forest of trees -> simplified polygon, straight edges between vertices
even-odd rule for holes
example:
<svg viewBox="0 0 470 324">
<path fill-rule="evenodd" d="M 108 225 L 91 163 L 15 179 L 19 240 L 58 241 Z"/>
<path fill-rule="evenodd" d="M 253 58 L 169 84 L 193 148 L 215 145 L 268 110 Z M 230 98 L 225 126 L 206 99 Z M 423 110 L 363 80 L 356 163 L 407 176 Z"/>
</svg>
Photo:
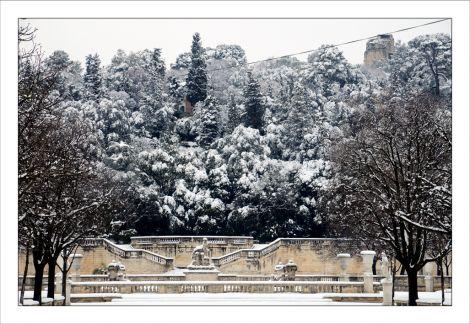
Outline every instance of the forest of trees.
<svg viewBox="0 0 470 324">
<path fill-rule="evenodd" d="M 21 245 L 31 249 L 38 277 L 48 263 L 55 262 L 60 253 L 85 236 L 107 236 L 123 242 L 133 235 L 185 234 L 198 235 L 250 235 L 263 242 L 282 237 L 350 236 L 379 241 L 412 273 L 430 260 L 437 260 L 451 249 L 451 38 L 443 34 L 419 36 L 406 44 L 397 43 L 394 57 L 371 68 L 349 64 L 338 47 L 323 46 L 309 56 L 306 62 L 290 57 L 248 65 L 244 51 L 239 45 L 220 45 L 215 48 L 204 48 L 202 37 L 196 33 L 189 51 L 178 56 L 174 64 L 167 66 L 159 48 L 127 53 L 119 49 L 108 66 L 103 65 L 98 54 L 87 55 L 84 67 L 61 50 L 46 56 L 36 50 L 19 52 L 19 216 Z M 29 28 L 21 28 L 19 44 L 31 42 L 34 35 Z M 194 114 L 184 116 L 180 110 L 185 98 L 194 106 Z M 428 241 L 442 245 L 441 253 L 431 255 Z"/>
</svg>

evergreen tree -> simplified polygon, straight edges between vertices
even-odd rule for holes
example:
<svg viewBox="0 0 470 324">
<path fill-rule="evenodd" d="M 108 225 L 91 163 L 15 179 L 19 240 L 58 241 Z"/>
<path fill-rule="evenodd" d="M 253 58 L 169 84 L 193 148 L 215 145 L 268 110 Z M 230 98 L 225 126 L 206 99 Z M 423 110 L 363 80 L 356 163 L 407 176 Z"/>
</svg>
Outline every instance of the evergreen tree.
<svg viewBox="0 0 470 324">
<path fill-rule="evenodd" d="M 205 147 L 209 147 L 215 140 L 218 136 L 220 131 L 219 127 L 220 123 L 220 119 L 219 115 L 218 108 L 214 99 L 210 95 L 205 99 L 204 104 L 201 108 L 200 118 L 199 133 L 197 140 L 200 146 Z"/>
<path fill-rule="evenodd" d="M 108 66 L 107 85 L 109 89 L 117 91 L 122 91 L 129 92 L 130 87 L 128 77 L 128 68 L 129 70 L 128 58 L 125 52 L 120 48 L 116 53 L 111 60 L 111 64 Z"/>
<path fill-rule="evenodd" d="M 145 71 L 148 75 L 148 78 L 144 84 L 144 89 L 142 89 L 142 95 L 143 99 L 140 103 L 140 110 L 144 121 L 145 129 L 151 137 L 160 137 L 163 131 L 167 130 L 172 121 L 172 113 L 168 107 L 164 107 L 164 90 L 165 68 L 165 64 L 161 56 L 161 49 L 154 49 L 148 58 L 145 64 Z"/>
<path fill-rule="evenodd" d="M 170 76 L 168 79 L 168 94 L 171 98 L 179 103 L 179 102 L 182 98 L 181 97 L 181 88 L 182 88 L 178 80 L 175 76 Z"/>
<path fill-rule="evenodd" d="M 245 103 L 244 124 L 245 126 L 257 129 L 261 132 L 263 127 L 263 121 L 264 117 L 265 109 L 262 102 L 262 96 L 260 92 L 260 86 L 258 82 L 254 79 L 251 72 L 248 72 L 248 83 L 245 89 L 244 95 L 245 97 Z"/>
<path fill-rule="evenodd" d="M 85 99 L 89 100 L 98 101 L 101 95 L 102 78 L 100 71 L 100 61 L 99 57 L 96 53 L 95 55 L 88 55 L 86 58 L 86 70 L 84 78 L 85 94 Z"/>
<path fill-rule="evenodd" d="M 241 122 L 241 118 L 238 106 L 236 104 L 233 94 L 232 94 L 230 98 L 230 101 L 228 107 L 228 119 L 226 127 L 226 131 L 227 133 L 231 133 Z"/>
<path fill-rule="evenodd" d="M 291 100 L 289 112 L 284 127 L 286 135 L 285 139 L 288 149 L 294 153 L 298 153 L 301 146 L 305 142 L 305 137 L 308 133 L 312 132 L 313 122 L 312 114 L 309 110 L 309 105 L 308 94 L 304 86 L 298 83 L 294 87 L 292 100 Z"/>
<path fill-rule="evenodd" d="M 51 56 L 48 57 L 45 63 L 48 70 L 57 74 L 58 81 L 53 89 L 58 91 L 61 98 L 68 100 L 79 100 L 82 94 L 83 86 L 82 69 L 79 62 L 71 61 L 68 54 L 63 51 L 59 50 L 53 52 Z"/>
<path fill-rule="evenodd" d="M 155 106 L 161 107 L 163 100 L 163 93 L 165 73 L 166 68 L 165 63 L 161 56 L 161 49 L 155 48 L 151 53 L 147 53 L 151 51 L 145 51 L 144 64 L 144 71 L 147 76 L 144 83 L 142 91 L 143 91 L 147 101 L 151 100 Z"/>
<path fill-rule="evenodd" d="M 207 78 L 206 69 L 205 52 L 202 46 L 200 37 L 199 33 L 194 33 L 191 51 L 191 64 L 189 69 L 187 78 L 186 82 L 187 86 L 187 96 L 192 105 L 195 105 L 197 102 L 204 101 L 207 95 Z"/>
</svg>

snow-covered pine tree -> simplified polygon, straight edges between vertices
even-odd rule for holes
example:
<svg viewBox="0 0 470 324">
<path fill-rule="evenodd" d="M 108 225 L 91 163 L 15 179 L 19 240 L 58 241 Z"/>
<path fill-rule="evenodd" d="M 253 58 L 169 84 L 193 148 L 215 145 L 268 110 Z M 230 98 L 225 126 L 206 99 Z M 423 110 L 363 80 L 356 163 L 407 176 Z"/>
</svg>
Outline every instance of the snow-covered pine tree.
<svg viewBox="0 0 470 324">
<path fill-rule="evenodd" d="M 264 118 L 265 108 L 262 101 L 262 96 L 260 92 L 260 86 L 256 79 L 253 77 L 252 72 L 248 72 L 248 82 L 245 89 L 244 93 L 245 101 L 245 111 L 243 116 L 244 126 L 258 129 L 261 133 L 264 125 Z"/>
<path fill-rule="evenodd" d="M 188 99 L 193 106 L 198 102 L 205 100 L 207 93 L 207 80 L 206 67 L 205 52 L 203 47 L 201 41 L 199 33 L 194 33 L 191 51 L 191 64 L 189 69 L 187 78 L 186 82 L 187 90 L 187 95 Z"/>
<path fill-rule="evenodd" d="M 241 122 L 241 118 L 239 109 L 237 105 L 233 93 L 230 97 L 230 99 L 228 107 L 228 120 L 225 129 L 226 133 L 231 133 Z"/>
<path fill-rule="evenodd" d="M 220 132 L 219 126 L 220 124 L 220 117 L 216 101 L 213 97 L 209 95 L 205 100 L 203 105 L 201 109 L 199 117 L 200 121 L 197 140 L 198 144 L 203 147 L 209 147 L 215 140 L 218 136 Z"/>
<path fill-rule="evenodd" d="M 152 52 L 149 62 L 145 62 L 148 64 L 145 64 L 149 75 L 149 78 L 146 90 L 151 93 L 154 99 L 160 106 L 163 100 L 163 88 L 166 68 L 165 63 L 161 56 L 161 49 L 155 48 Z"/>
<path fill-rule="evenodd" d="M 150 55 L 146 60 L 144 66 L 147 77 L 141 90 L 140 111 L 142 115 L 144 127 L 148 135 L 152 137 L 160 137 L 164 131 L 168 130 L 173 120 L 173 112 L 170 107 L 164 105 L 164 101 L 165 63 L 161 56 L 161 50 L 157 48 L 152 51 Z"/>
<path fill-rule="evenodd" d="M 288 115 L 284 125 L 285 135 L 285 142 L 291 158 L 300 158 L 299 154 L 301 146 L 305 141 L 305 136 L 311 132 L 312 132 L 313 122 L 313 118 L 312 111 L 309 110 L 309 98 L 307 90 L 304 86 L 299 83 L 296 83 L 293 90 L 293 96 L 290 103 L 290 107 Z"/>
<path fill-rule="evenodd" d="M 181 101 L 183 87 L 175 76 L 169 76 L 167 83 L 168 83 L 168 94 L 174 101 L 179 103 L 179 101 Z"/>
<path fill-rule="evenodd" d="M 84 76 L 85 96 L 84 96 L 86 100 L 98 101 L 101 95 L 102 79 L 100 69 L 100 64 L 101 62 L 98 54 L 92 55 L 91 54 L 86 57 L 86 71 Z"/>
</svg>

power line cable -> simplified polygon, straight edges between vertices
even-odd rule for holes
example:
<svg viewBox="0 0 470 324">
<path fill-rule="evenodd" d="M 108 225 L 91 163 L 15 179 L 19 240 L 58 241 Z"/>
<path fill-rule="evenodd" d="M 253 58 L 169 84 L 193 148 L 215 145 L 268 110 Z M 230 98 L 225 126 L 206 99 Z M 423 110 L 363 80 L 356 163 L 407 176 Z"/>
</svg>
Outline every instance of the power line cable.
<svg viewBox="0 0 470 324">
<path fill-rule="evenodd" d="M 409 27 L 404 28 L 393 31 L 353 40 L 331 45 L 324 46 L 323 49 L 327 49 L 329 48 L 342 46 L 354 43 L 368 40 L 376 38 L 380 35 L 387 34 L 394 34 L 405 31 L 417 28 L 434 24 L 451 19 L 450 17 L 426 23 Z M 319 49 L 314 49 L 308 50 L 303 51 L 265 59 L 244 63 L 227 67 L 218 68 L 212 69 L 206 71 L 207 73 L 211 73 L 211 77 L 214 72 L 232 69 L 264 62 L 272 61 L 284 58 L 310 53 L 317 51 Z M 186 72 L 176 76 L 182 76 L 186 75 Z"/>
</svg>

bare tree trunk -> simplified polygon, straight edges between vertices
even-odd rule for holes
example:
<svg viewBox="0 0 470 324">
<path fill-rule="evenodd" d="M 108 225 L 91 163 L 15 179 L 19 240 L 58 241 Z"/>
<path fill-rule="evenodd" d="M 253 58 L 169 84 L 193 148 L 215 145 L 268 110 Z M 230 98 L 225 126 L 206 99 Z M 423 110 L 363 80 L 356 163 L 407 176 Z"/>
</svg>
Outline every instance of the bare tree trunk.
<svg viewBox="0 0 470 324">
<path fill-rule="evenodd" d="M 25 267 L 24 269 L 22 282 L 20 296 L 20 304 L 23 304 L 24 299 L 25 287 L 29 265 L 29 243 L 28 241 L 26 248 Z"/>
<path fill-rule="evenodd" d="M 444 305 L 445 297 L 445 289 L 444 274 L 443 259 L 441 258 L 437 261 L 438 263 L 439 268 L 440 266 L 440 271 L 441 289 L 441 295 L 442 301 L 441 305 Z"/>
<path fill-rule="evenodd" d="M 408 281 L 408 305 L 411 306 L 416 306 L 417 304 L 416 300 L 418 299 L 418 292 L 417 275 L 417 271 L 408 269 L 407 271 Z"/>
<path fill-rule="evenodd" d="M 405 268 L 402 266 L 400 270 L 400 275 L 404 275 L 405 273 Z"/>
<path fill-rule="evenodd" d="M 396 260 L 394 257 L 392 260 L 393 264 L 392 275 L 392 305 L 394 305 L 395 290 L 395 286 L 396 268 Z"/>
<path fill-rule="evenodd" d="M 41 306 L 42 303 L 42 295 L 41 297 L 42 291 L 42 286 L 44 270 L 45 265 L 43 264 L 35 264 L 35 272 L 34 285 L 34 289 L 33 300 L 38 301 Z"/>
<path fill-rule="evenodd" d="M 54 256 L 48 263 L 48 278 L 47 297 L 50 298 L 54 299 L 55 285 L 55 278 L 56 262 L 57 260 Z"/>
<path fill-rule="evenodd" d="M 449 255 L 446 255 L 444 259 L 443 258 L 445 269 L 446 267 L 446 276 L 449 276 L 449 269 L 451 262 L 451 260 L 449 260 Z"/>
<path fill-rule="evenodd" d="M 63 306 L 66 306 L 66 300 L 67 290 L 66 292 L 67 278 L 68 271 L 67 264 L 68 256 L 66 251 L 64 248 L 63 255 L 62 275 L 62 295 L 64 298 L 63 302 Z"/>
</svg>

